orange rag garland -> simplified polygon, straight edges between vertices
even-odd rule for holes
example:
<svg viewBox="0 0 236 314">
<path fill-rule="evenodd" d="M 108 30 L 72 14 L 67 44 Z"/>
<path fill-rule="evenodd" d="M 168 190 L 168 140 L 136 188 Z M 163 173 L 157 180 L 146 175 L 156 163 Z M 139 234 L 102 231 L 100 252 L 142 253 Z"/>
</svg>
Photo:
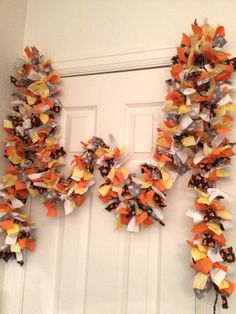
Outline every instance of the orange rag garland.
<svg viewBox="0 0 236 314">
<path fill-rule="evenodd" d="M 227 246 L 224 231 L 232 227 L 232 217 L 222 202 L 223 199 L 232 201 L 232 197 L 217 187 L 217 180 L 228 176 L 227 167 L 231 162 L 231 157 L 234 156 L 233 143 L 225 134 L 231 130 L 233 119 L 229 112 L 236 112 L 236 106 L 230 97 L 231 84 L 230 80 L 236 64 L 235 59 L 229 59 L 230 55 L 223 50 L 226 40 L 223 26 L 213 27 L 206 23 L 200 26 L 195 22 L 192 26 L 193 35 L 184 34 L 171 68 L 172 78 L 167 81 L 168 92 L 164 109 L 166 117 L 158 128 L 158 136 L 155 147 L 154 160 L 151 164 L 142 164 L 140 176 L 129 172 L 122 164 L 121 151 L 116 147 L 109 147 L 99 137 L 94 137 L 87 142 L 83 143 L 85 150 L 81 156 L 76 156 L 72 164 L 72 174 L 67 178 L 62 177 L 57 167 L 64 165 L 64 149 L 59 145 L 55 115 L 59 113 L 61 108 L 60 102 L 56 97 L 60 90 L 58 85 L 59 77 L 53 70 L 50 62 L 43 57 L 35 47 L 25 49 L 27 60 L 18 65 L 17 78 L 11 76 L 11 81 L 16 87 L 15 98 L 12 102 L 13 108 L 10 114 L 4 122 L 4 128 L 7 133 L 5 154 L 11 164 L 7 168 L 0 187 L 0 231 L 5 235 L 4 242 L 0 248 L 0 258 L 5 260 L 16 259 L 19 264 L 23 265 L 22 251 L 26 248 L 34 251 L 35 242 L 32 236 L 33 225 L 22 210 L 29 196 L 42 195 L 49 216 L 56 216 L 57 212 L 56 203 L 64 202 L 65 213 L 69 214 L 85 200 L 85 194 L 94 183 L 93 172 L 97 166 L 105 182 L 98 189 L 99 197 L 105 204 L 108 211 L 115 211 L 117 218 L 117 228 L 127 224 L 127 231 L 138 232 L 141 226 L 148 227 L 156 221 L 163 225 L 163 210 L 165 198 L 165 192 L 173 186 L 177 176 L 183 174 L 190 169 L 195 169 L 188 184 L 197 192 L 194 206 L 186 214 L 194 220 L 192 231 L 195 237 L 189 243 L 191 247 L 192 266 L 196 273 L 193 285 L 196 296 L 201 297 L 212 288 L 217 292 L 214 307 L 215 314 L 218 296 L 221 295 L 223 308 L 228 308 L 227 297 L 231 295 L 234 289 L 234 283 L 228 279 L 228 267 L 224 264 L 235 262 L 235 257 L 232 247 Z"/>
<path fill-rule="evenodd" d="M 162 122 L 159 128 L 159 134 L 155 156 L 160 161 L 163 157 L 172 159 L 166 162 L 169 168 L 174 169 L 181 175 L 191 168 L 195 171 L 189 182 L 189 187 L 195 188 L 196 196 L 194 208 L 189 209 L 187 215 L 193 219 L 194 223 L 192 230 L 194 237 L 192 241 L 188 241 L 191 247 L 192 266 L 196 272 L 193 287 L 197 297 L 202 298 L 212 287 L 216 293 L 214 308 L 215 313 L 218 296 L 221 295 L 223 308 L 228 308 L 227 297 L 232 294 L 235 284 L 228 279 L 228 267 L 224 264 L 235 262 L 235 256 L 232 247 L 227 247 L 224 231 L 233 227 L 232 217 L 221 200 L 233 201 L 232 196 L 217 187 L 217 181 L 228 176 L 227 168 L 231 163 L 231 157 L 235 155 L 233 150 L 234 142 L 225 135 L 231 130 L 233 119 L 229 112 L 236 112 L 236 106 L 231 99 L 230 92 L 232 85 L 230 81 L 236 63 L 234 59 L 229 59 L 230 55 L 222 49 L 226 42 L 224 27 L 220 26 L 215 28 L 206 23 L 200 26 L 195 22 L 192 26 L 193 35 L 183 34 L 181 46 L 177 48 L 177 55 L 172 58 L 173 64 L 171 68 L 172 78 L 167 81 L 168 92 L 164 109 L 166 120 Z"/>
</svg>

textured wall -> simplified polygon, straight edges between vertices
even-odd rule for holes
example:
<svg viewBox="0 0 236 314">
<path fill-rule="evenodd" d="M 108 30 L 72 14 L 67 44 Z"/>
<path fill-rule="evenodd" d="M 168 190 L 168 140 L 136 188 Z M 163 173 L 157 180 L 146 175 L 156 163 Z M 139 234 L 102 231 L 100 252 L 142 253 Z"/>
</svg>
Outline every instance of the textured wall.
<svg viewBox="0 0 236 314">
<path fill-rule="evenodd" d="M 4 137 L 5 135 L 3 131 L 2 126 L 3 120 L 7 113 L 9 109 L 9 102 L 11 98 L 12 86 L 11 87 L 9 76 L 14 73 L 14 65 L 16 56 L 19 56 L 22 52 L 25 21 L 26 8 L 27 2 L 26 0 L 0 0 L 0 126 L 0 176 L 3 173 L 6 165 L 6 161 L 4 160 L 2 152 L 3 152 Z M 2 289 L 3 278 L 4 272 L 4 264 L 2 261 L 0 264 L 0 304 L 2 303 L 1 300 L 5 293 Z"/>
<path fill-rule="evenodd" d="M 25 18 L 27 2 L 26 0 L 1 0 L 0 3 L 0 118 L 1 124 L 6 114 L 9 109 L 9 102 L 11 98 L 11 94 L 12 88 L 9 78 L 10 74 L 14 74 L 14 66 L 16 57 L 22 55 L 23 42 L 25 23 Z M 4 135 L 2 129 L 0 129 L 0 150 L 2 153 L 3 143 L 3 139 Z M 3 159 L 0 153 L 0 161 L 1 163 L 0 172 L 1 174 L 4 168 L 2 165 Z"/>
<path fill-rule="evenodd" d="M 158 49 L 176 47 L 180 40 L 181 33 L 190 31 L 190 25 L 196 17 L 201 24 L 206 16 L 211 24 L 216 24 L 220 23 L 225 25 L 230 48 L 236 44 L 236 22 L 235 18 L 236 6 L 236 0 L 219 1 L 211 0 L 127 0 L 59 0 L 28 0 L 25 37 L 25 43 L 30 44 L 34 43 L 44 52 L 52 57 L 54 61 L 81 59 L 86 63 L 88 58 L 118 54 L 123 58 L 123 54 Z"/>
</svg>

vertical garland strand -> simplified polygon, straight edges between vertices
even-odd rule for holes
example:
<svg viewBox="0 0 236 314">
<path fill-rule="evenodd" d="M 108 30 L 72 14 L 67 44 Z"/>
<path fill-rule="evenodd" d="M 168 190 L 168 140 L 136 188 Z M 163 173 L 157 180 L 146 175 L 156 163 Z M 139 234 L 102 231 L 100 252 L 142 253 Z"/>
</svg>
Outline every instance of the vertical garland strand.
<svg viewBox="0 0 236 314">
<path fill-rule="evenodd" d="M 4 129 L 7 134 L 5 149 L 5 156 L 10 164 L 7 168 L 0 184 L 0 231 L 1 235 L 0 258 L 7 261 L 14 258 L 22 267 L 23 263 L 23 253 L 24 249 L 34 250 L 36 245 L 31 233 L 35 227 L 23 210 L 29 196 L 35 197 L 41 195 L 44 199 L 44 205 L 47 209 L 47 215 L 53 217 L 57 216 L 57 204 L 63 202 L 66 215 L 72 213 L 75 208 L 84 202 L 86 193 L 95 182 L 93 176 L 94 159 L 92 153 L 88 152 L 81 156 L 75 156 L 71 168 L 71 175 L 67 178 L 63 177 L 59 171 L 59 167 L 65 164 L 63 157 L 65 150 L 59 144 L 58 124 L 55 116 L 61 111 L 61 103 L 57 97 L 60 92 L 59 82 L 60 78 L 54 71 L 50 62 L 34 47 L 26 47 L 25 52 L 27 57 L 18 63 L 16 77 L 11 77 L 11 81 L 15 86 L 16 90 L 12 95 L 16 98 L 11 102 L 12 108 L 10 113 L 4 121 Z"/>
<path fill-rule="evenodd" d="M 234 289 L 234 283 L 228 279 L 228 267 L 224 264 L 235 262 L 235 256 L 232 247 L 227 247 L 224 231 L 233 227 L 232 216 L 226 209 L 221 200 L 225 199 L 232 202 L 232 196 L 218 188 L 216 184 L 218 180 L 228 176 L 227 166 L 231 164 L 231 158 L 234 154 L 233 147 L 234 143 L 225 134 L 230 131 L 234 119 L 228 112 L 236 112 L 236 107 L 230 96 L 231 84 L 230 79 L 234 70 L 235 59 L 229 59 L 230 55 L 222 49 L 226 42 L 224 26 L 213 27 L 206 23 L 200 26 L 195 22 L 192 26 L 193 35 L 183 34 L 181 46 L 177 48 L 177 55 L 173 57 L 171 71 L 172 78 L 167 81 L 168 92 L 164 109 L 166 120 L 160 125 L 155 154 L 156 160 L 164 154 L 173 160 L 169 164 L 169 168 L 175 169 L 181 175 L 191 168 L 194 172 L 189 182 L 189 187 L 193 187 L 197 195 L 195 201 L 195 208 L 189 209 L 187 215 L 195 220 L 192 230 L 194 236 L 193 240 L 187 242 L 191 245 L 192 265 L 196 272 L 193 287 L 197 297 L 202 298 L 212 287 L 216 293 L 216 298 L 214 306 L 214 314 L 219 294 L 221 296 L 223 308 L 228 308 L 227 297 L 231 295 Z"/>
</svg>

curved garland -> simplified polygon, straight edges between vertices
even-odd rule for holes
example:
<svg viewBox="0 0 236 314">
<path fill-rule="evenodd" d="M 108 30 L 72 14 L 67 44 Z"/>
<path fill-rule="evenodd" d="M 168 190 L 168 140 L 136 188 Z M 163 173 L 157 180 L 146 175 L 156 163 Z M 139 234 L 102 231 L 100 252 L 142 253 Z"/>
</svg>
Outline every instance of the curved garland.
<svg viewBox="0 0 236 314">
<path fill-rule="evenodd" d="M 56 97 L 60 90 L 58 83 L 60 78 L 53 70 L 50 62 L 43 57 L 35 47 L 25 48 L 27 59 L 20 62 L 17 71 L 17 78 L 11 76 L 11 81 L 18 90 L 12 94 L 16 98 L 11 102 L 13 106 L 11 113 L 4 122 L 4 128 L 7 134 L 7 139 L 5 147 L 5 155 L 11 165 L 7 168 L 0 187 L 0 228 L 3 242 L 0 247 L 0 258 L 5 260 L 14 259 L 22 266 L 24 249 L 34 250 L 36 245 L 32 235 L 34 225 L 22 210 L 29 196 L 34 197 L 40 195 L 44 197 L 44 204 L 48 211 L 47 216 L 57 216 L 56 204 L 64 202 L 65 215 L 71 213 L 75 208 L 83 203 L 85 194 L 94 182 L 92 173 L 93 169 L 93 162 L 88 154 L 82 157 L 77 155 L 72 163 L 72 175 L 65 179 L 60 173 L 58 169 L 64 162 L 63 156 L 65 152 L 63 148 L 59 146 L 59 137 L 57 133 L 57 122 L 54 115 L 59 113 L 61 108 L 60 101 Z"/>
<path fill-rule="evenodd" d="M 162 191 L 167 188 L 163 183 L 162 185 L 163 173 L 155 163 L 153 165 L 149 164 L 144 164 L 140 165 L 141 173 L 145 174 L 139 177 L 135 174 L 128 171 L 129 170 L 121 166 L 121 160 L 113 158 L 116 157 L 116 149 L 113 151 L 108 151 L 100 157 L 98 161 L 100 173 L 105 181 L 98 189 L 99 197 L 104 203 L 109 204 L 104 208 L 109 211 L 115 210 L 117 217 L 117 229 L 120 229 L 122 225 L 127 225 L 127 230 L 133 232 L 137 232 L 140 230 L 140 226 L 148 227 L 152 225 L 155 221 L 164 226 L 163 220 L 164 216 L 162 210 L 166 205 L 164 203 L 165 195 Z"/>
<path fill-rule="evenodd" d="M 234 283 L 227 279 L 228 269 L 222 262 L 232 263 L 236 260 L 232 247 L 227 247 L 223 232 L 233 226 L 231 222 L 232 216 L 221 202 L 224 198 L 231 201 L 232 197 L 216 187 L 217 180 L 229 175 L 225 168 L 231 163 L 231 158 L 234 154 L 233 147 L 234 143 L 224 135 L 231 130 L 233 119 L 229 112 L 236 111 L 236 106 L 232 102 L 230 95 L 231 84 L 229 81 L 234 70 L 235 59 L 228 60 L 230 55 L 224 52 L 222 48 L 226 42 L 225 37 L 224 26 L 219 26 L 215 29 L 206 23 L 200 26 L 196 22 L 192 25 L 193 35 L 189 36 L 183 34 L 181 46 L 177 48 L 177 55 L 173 57 L 171 70 L 172 78 L 167 81 L 168 91 L 164 108 L 166 119 L 160 126 L 155 155 L 158 161 L 164 155 L 172 160 L 167 162 L 168 167 L 175 168 L 179 174 L 184 174 L 190 167 L 195 170 L 188 184 L 196 191 L 195 209 L 190 209 L 187 214 L 194 219 L 194 226 L 192 230 L 195 239 L 188 241 L 192 248 L 192 266 L 197 272 L 194 280 L 193 287 L 197 297 L 202 298 L 212 286 L 216 292 L 216 300 L 213 308 L 215 314 L 218 295 L 221 295 L 223 308 L 227 308 L 227 297 L 234 291 Z"/>
<path fill-rule="evenodd" d="M 6 261 L 14 258 L 22 267 L 23 263 L 23 253 L 25 249 L 34 250 L 36 244 L 31 232 L 35 227 L 23 210 L 29 196 L 35 197 L 41 195 L 44 199 L 44 205 L 47 209 L 47 215 L 53 217 L 57 215 L 57 203 L 64 202 L 65 214 L 70 214 L 75 208 L 83 203 L 85 199 L 85 194 L 95 182 L 93 176 L 94 169 L 98 164 L 101 175 L 106 179 L 106 184 L 99 188 L 100 198 L 104 201 L 112 200 L 107 207 L 108 211 L 117 207 L 120 224 L 128 224 L 128 231 L 139 231 L 139 225 L 150 226 L 155 220 L 164 226 L 162 212 L 165 196 L 162 191 L 171 186 L 170 180 L 164 184 L 165 171 L 161 170 L 155 165 L 142 165 L 141 169 L 145 175 L 145 179 L 141 179 L 129 173 L 127 169 L 120 167 L 120 150 L 115 147 L 110 149 L 100 138 L 94 137 L 89 141 L 83 144 L 85 151 L 81 156 L 75 156 L 72 166 L 71 175 L 67 178 L 63 177 L 59 171 L 59 167 L 64 165 L 63 156 L 65 152 L 64 148 L 59 145 L 59 136 L 57 132 L 57 122 L 54 116 L 61 111 L 61 102 L 56 98 L 60 90 L 58 84 L 60 77 L 53 70 L 50 61 L 46 60 L 35 47 L 25 48 L 27 59 L 20 62 L 17 69 L 17 77 L 10 77 L 17 90 L 13 95 L 16 99 L 11 102 L 13 106 L 11 113 L 4 121 L 4 128 L 7 134 L 5 149 L 5 156 L 11 165 L 7 168 L 0 187 L 0 221 L 3 243 L 0 248 L 0 257 Z M 110 192 L 105 196 L 105 189 Z M 111 188 L 107 187 L 109 182 Z"/>
<path fill-rule="evenodd" d="M 1 202 L 0 207 L 0 224 L 4 239 L 0 249 L 0 257 L 6 261 L 13 258 L 22 266 L 24 249 L 34 250 L 36 245 L 31 232 L 35 227 L 22 210 L 29 196 L 35 197 L 41 195 L 44 199 L 44 205 L 47 209 L 47 215 L 53 217 L 57 215 L 57 203 L 64 202 L 65 214 L 70 214 L 75 208 L 83 203 L 85 199 L 85 194 L 95 182 L 93 176 L 94 169 L 98 165 L 101 174 L 114 185 L 111 190 L 113 190 L 112 199 L 116 201 L 115 196 L 119 191 L 121 199 L 125 200 L 123 208 L 123 214 L 119 212 L 123 224 L 130 221 L 124 217 L 124 211 L 131 205 L 130 215 L 137 218 L 138 227 L 134 227 L 134 219 L 128 226 L 128 231 L 138 231 L 140 223 L 146 226 L 151 225 L 155 219 L 163 225 L 163 214 L 157 206 L 161 208 L 165 206 L 163 202 L 165 195 L 154 187 L 160 185 L 157 180 L 163 176 L 156 166 L 142 165 L 142 172 L 146 174 L 146 180 L 142 181 L 129 173 L 127 169 L 119 167 L 121 154 L 119 149 L 115 147 L 110 149 L 101 138 L 94 137 L 83 144 L 85 149 L 81 156 L 75 156 L 72 165 L 71 174 L 67 179 L 59 173 L 59 167 L 64 165 L 63 155 L 65 154 L 64 148 L 59 145 L 59 137 L 57 133 L 57 122 L 54 115 L 60 113 L 61 103 L 56 97 L 60 90 L 58 83 L 60 78 L 53 70 L 50 62 L 43 57 L 35 47 L 30 48 L 26 47 L 25 51 L 28 59 L 20 63 L 17 70 L 17 77 L 11 77 L 11 81 L 15 86 L 17 90 L 14 94 L 15 98 L 12 102 L 13 107 L 9 116 L 4 121 L 4 128 L 7 134 L 7 139 L 5 149 L 5 156 L 11 164 L 2 178 L 3 183 L 0 187 Z M 104 191 L 105 185 L 98 190 L 104 195 L 99 197 L 105 201 Z M 107 209 L 111 210 L 115 203 L 107 205 Z M 140 206 L 134 211 L 135 202 Z M 131 183 L 134 187 L 131 192 Z"/>
<path fill-rule="evenodd" d="M 145 178 L 138 177 L 134 174 L 130 173 L 127 168 L 122 167 L 123 159 L 122 154 L 120 149 L 114 145 L 110 147 L 104 143 L 102 139 L 94 136 L 87 142 L 82 143 L 85 150 L 81 157 L 76 157 L 80 159 L 80 165 L 75 168 L 71 178 L 79 177 L 82 172 L 86 169 L 86 165 L 89 165 L 86 171 L 89 178 L 92 174 L 94 169 L 97 167 L 101 175 L 105 181 L 98 189 L 99 197 L 104 203 L 108 203 L 106 210 L 111 211 L 116 209 L 117 219 L 117 226 L 118 230 L 122 225 L 127 225 L 127 230 L 133 232 L 138 232 L 140 225 L 147 227 L 153 224 L 154 221 L 158 221 L 164 227 L 162 208 L 166 206 L 164 205 L 165 195 L 157 187 L 162 176 L 157 166 L 145 164 L 141 165 L 141 171 L 145 174 Z"/>
<path fill-rule="evenodd" d="M 165 198 L 164 191 L 171 188 L 178 174 L 183 174 L 190 168 L 196 169 L 189 182 L 189 186 L 195 189 L 197 195 L 194 209 L 188 210 L 188 215 L 194 219 L 194 240 L 188 241 L 192 248 L 192 266 L 197 272 L 193 286 L 197 296 L 202 297 L 212 286 L 216 292 L 215 312 L 218 295 L 221 295 L 223 307 L 227 309 L 227 298 L 233 291 L 235 284 L 227 279 L 228 267 L 221 262 L 233 263 L 235 259 L 232 247 L 227 247 L 223 231 L 232 227 L 232 217 L 221 202 L 223 198 L 231 200 L 230 196 L 216 187 L 217 179 L 228 176 L 226 168 L 234 154 L 232 141 L 225 136 L 232 126 L 233 118 L 228 112 L 236 110 L 229 94 L 231 86 L 229 81 L 234 69 L 235 60 L 229 60 L 229 54 L 224 52 L 222 48 L 226 42 L 224 29 L 221 25 L 215 29 L 207 24 L 200 26 L 196 22 L 192 25 L 193 33 L 190 37 L 184 34 L 181 44 L 177 49 L 178 54 L 173 58 L 172 79 L 167 81 L 168 91 L 165 108 L 166 120 L 158 127 L 159 135 L 156 143 L 155 156 L 156 162 L 151 165 L 145 164 L 141 165 L 141 171 L 145 176 L 138 177 L 121 166 L 119 148 L 109 148 L 101 139 L 94 137 L 84 145 L 86 151 L 80 156 L 76 156 L 72 164 L 72 175 L 68 178 L 62 177 L 57 167 L 64 165 L 63 156 L 66 152 L 59 145 L 56 133 L 57 125 L 54 115 L 60 113 L 61 103 L 55 96 L 61 91 L 58 86 L 59 76 L 53 72 L 50 62 L 45 60 L 35 47 L 25 49 L 28 59 L 19 66 L 16 78 L 10 78 L 18 90 L 14 94 L 13 111 L 4 122 L 4 127 L 8 135 L 5 154 L 11 164 L 6 170 L 0 190 L 0 227 L 5 236 L 4 244 L 0 248 L 0 258 L 7 260 L 15 258 L 19 264 L 23 265 L 22 251 L 26 248 L 34 250 L 35 242 L 32 236 L 34 225 L 22 211 L 29 195 L 34 196 L 43 195 L 49 217 L 57 214 L 56 204 L 63 201 L 66 215 L 71 213 L 75 207 L 83 203 L 85 194 L 94 182 L 93 173 L 96 163 L 105 182 L 99 189 L 99 198 L 109 205 L 105 208 L 109 211 L 116 209 L 118 229 L 121 225 L 128 225 L 127 231 L 139 231 L 140 225 L 149 226 L 156 220 L 164 226 L 162 210 Z"/>
</svg>

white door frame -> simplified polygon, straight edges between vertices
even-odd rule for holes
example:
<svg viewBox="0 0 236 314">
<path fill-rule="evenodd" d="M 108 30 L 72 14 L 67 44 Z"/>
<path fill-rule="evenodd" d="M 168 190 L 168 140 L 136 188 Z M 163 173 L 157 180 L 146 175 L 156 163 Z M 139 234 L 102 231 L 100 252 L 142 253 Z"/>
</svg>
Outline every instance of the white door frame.
<svg viewBox="0 0 236 314">
<path fill-rule="evenodd" d="M 106 55 L 93 57 L 72 59 L 60 60 L 54 60 L 54 66 L 61 76 L 63 77 L 95 74 L 111 72 L 116 72 L 132 70 L 145 69 L 156 67 L 165 67 L 171 65 L 171 59 L 176 53 L 176 47 L 171 47 L 167 48 L 163 48 L 141 51 L 130 52 L 113 55 Z"/>
</svg>

